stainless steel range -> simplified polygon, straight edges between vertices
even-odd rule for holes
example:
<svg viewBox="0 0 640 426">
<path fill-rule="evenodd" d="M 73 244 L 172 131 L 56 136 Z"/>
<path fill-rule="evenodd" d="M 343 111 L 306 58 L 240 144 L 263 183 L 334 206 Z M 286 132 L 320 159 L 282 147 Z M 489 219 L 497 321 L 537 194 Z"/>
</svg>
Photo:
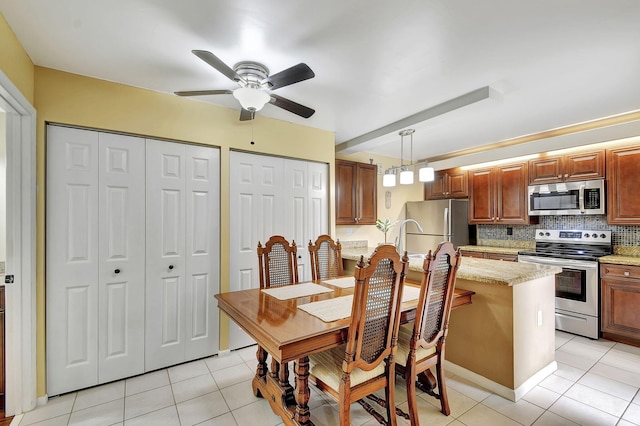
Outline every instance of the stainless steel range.
<svg viewBox="0 0 640 426">
<path fill-rule="evenodd" d="M 524 251 L 519 252 L 518 262 L 560 266 L 563 272 L 556 274 L 556 311 L 555 315 L 556 329 L 565 331 L 594 339 L 599 338 L 599 297 L 600 291 L 598 269 L 598 258 L 612 253 L 611 231 L 559 230 L 550 230 L 538 229 L 535 236 L 536 248 L 534 252 Z"/>
</svg>

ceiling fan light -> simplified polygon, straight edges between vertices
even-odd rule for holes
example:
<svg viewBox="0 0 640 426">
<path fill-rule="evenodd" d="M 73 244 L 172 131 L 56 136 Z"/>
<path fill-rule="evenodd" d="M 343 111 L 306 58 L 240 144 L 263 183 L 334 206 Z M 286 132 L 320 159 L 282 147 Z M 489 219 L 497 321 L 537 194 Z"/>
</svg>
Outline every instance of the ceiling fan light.
<svg viewBox="0 0 640 426">
<path fill-rule="evenodd" d="M 270 96 L 265 92 L 259 89 L 252 88 L 248 87 L 242 87 L 233 91 L 233 95 L 240 103 L 243 108 L 249 111 L 257 111 L 261 110 L 266 103 L 270 101 Z"/>
<path fill-rule="evenodd" d="M 400 184 L 413 184 L 414 180 L 414 175 L 413 171 L 409 170 L 402 170 L 400 174 Z"/>
<path fill-rule="evenodd" d="M 396 174 L 389 171 L 383 175 L 383 187 L 395 187 L 396 185 Z"/>
<path fill-rule="evenodd" d="M 430 182 L 434 181 L 435 176 L 433 167 L 423 167 L 419 169 L 419 181 L 422 182 Z"/>
</svg>

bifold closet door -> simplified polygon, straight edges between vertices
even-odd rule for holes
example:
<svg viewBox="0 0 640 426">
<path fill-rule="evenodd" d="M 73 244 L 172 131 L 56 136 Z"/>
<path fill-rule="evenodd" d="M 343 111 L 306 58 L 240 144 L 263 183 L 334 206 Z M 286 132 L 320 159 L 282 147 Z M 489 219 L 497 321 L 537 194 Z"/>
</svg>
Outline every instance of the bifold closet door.
<svg viewBox="0 0 640 426">
<path fill-rule="evenodd" d="M 147 270 L 145 368 L 148 371 L 216 353 L 218 349 L 218 314 L 214 304 L 214 295 L 219 288 L 219 149 L 191 146 L 163 141 L 147 140 L 147 235 L 146 266 Z"/>
<path fill-rule="evenodd" d="M 143 372 L 144 353 L 143 349 L 144 315 L 140 308 L 144 303 L 144 209 L 144 139 L 50 125 L 47 129 L 47 207 L 46 230 L 47 394 L 54 395 L 137 374 Z"/>
</svg>

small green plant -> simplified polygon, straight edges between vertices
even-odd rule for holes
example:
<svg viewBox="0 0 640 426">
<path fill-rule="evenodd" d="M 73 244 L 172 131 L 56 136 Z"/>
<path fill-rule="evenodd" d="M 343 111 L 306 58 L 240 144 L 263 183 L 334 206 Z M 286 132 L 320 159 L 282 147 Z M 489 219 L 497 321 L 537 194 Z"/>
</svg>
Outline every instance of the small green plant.
<svg viewBox="0 0 640 426">
<path fill-rule="evenodd" d="M 387 241 L 387 233 L 398 221 L 391 223 L 390 219 L 386 218 L 383 222 L 381 219 L 377 219 L 376 224 L 377 229 L 378 229 L 384 233 L 384 242 L 386 245 Z"/>
</svg>

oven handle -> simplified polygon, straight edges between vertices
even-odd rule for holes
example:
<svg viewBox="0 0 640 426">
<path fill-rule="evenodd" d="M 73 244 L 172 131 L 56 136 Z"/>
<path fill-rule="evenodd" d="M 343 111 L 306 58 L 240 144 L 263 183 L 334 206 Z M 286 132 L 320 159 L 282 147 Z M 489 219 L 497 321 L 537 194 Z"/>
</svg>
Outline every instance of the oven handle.
<svg viewBox="0 0 640 426">
<path fill-rule="evenodd" d="M 518 261 L 524 263 L 546 264 L 569 267 L 581 267 L 587 269 L 597 269 L 599 263 L 595 262 L 582 261 L 571 259 L 567 259 L 545 258 L 530 256 L 518 256 Z"/>
<path fill-rule="evenodd" d="M 584 201 L 584 197 L 585 185 L 583 184 L 581 184 L 579 188 L 579 209 L 581 213 L 585 213 Z"/>
</svg>

